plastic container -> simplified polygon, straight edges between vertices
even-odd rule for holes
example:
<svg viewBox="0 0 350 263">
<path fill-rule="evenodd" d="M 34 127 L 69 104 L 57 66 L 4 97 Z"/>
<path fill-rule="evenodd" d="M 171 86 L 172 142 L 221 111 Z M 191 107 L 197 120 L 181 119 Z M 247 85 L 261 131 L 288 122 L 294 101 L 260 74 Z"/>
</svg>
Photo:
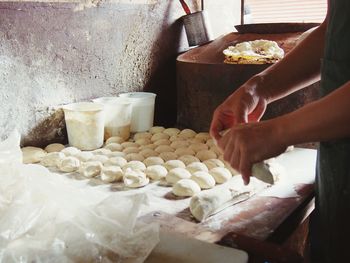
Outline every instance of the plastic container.
<svg viewBox="0 0 350 263">
<path fill-rule="evenodd" d="M 132 106 L 130 101 L 123 98 L 117 97 L 100 97 L 102 98 L 97 98 L 92 101 L 105 105 L 104 106 L 105 117 L 104 132 L 104 139 L 106 140 L 113 136 L 119 136 L 126 140 L 130 137 L 131 116 L 132 110 Z"/>
<path fill-rule="evenodd" d="M 156 94 L 147 92 L 131 92 L 119 94 L 119 97 L 126 99 L 131 102 L 132 106 L 131 125 L 131 132 L 142 132 L 147 131 L 153 126 L 154 116 L 154 111 Z"/>
<path fill-rule="evenodd" d="M 74 103 L 63 106 L 68 136 L 69 145 L 77 148 L 81 150 L 93 150 L 99 148 L 103 145 L 104 131 L 104 106 L 101 104 L 90 102 L 81 102 L 77 103 Z"/>
</svg>

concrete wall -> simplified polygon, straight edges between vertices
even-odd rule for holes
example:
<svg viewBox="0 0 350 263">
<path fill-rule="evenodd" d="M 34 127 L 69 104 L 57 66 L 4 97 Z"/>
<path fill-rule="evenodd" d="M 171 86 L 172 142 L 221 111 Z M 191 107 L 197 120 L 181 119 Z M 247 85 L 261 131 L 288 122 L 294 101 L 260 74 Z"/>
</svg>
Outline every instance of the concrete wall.
<svg viewBox="0 0 350 263">
<path fill-rule="evenodd" d="M 56 106 L 72 102 L 88 100 L 95 97 L 115 95 L 121 92 L 146 90 L 157 92 L 156 124 L 173 125 L 176 119 L 175 60 L 179 52 L 187 49 L 187 42 L 179 18 L 184 14 L 178 0 L 127 0 L 95 1 L 89 2 L 73 3 L 15 2 L 0 2 L 0 138 L 4 138 L 15 126 L 22 133 L 22 145 L 45 145 L 52 141 L 65 141 L 65 127 L 62 113 Z M 208 8 L 214 19 L 214 32 L 216 36 L 230 31 L 239 20 L 239 1 L 208 0 Z M 199 1 L 188 1 L 193 10 L 199 10 Z M 222 16 L 217 14 L 222 9 Z"/>
</svg>

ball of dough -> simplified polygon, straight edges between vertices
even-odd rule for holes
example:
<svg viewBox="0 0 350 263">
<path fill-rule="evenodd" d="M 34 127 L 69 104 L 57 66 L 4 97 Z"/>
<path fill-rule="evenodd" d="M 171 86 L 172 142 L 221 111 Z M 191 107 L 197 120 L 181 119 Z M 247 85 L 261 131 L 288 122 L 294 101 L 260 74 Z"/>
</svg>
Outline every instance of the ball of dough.
<svg viewBox="0 0 350 263">
<path fill-rule="evenodd" d="M 216 167 L 225 167 L 225 165 L 221 160 L 217 159 L 207 159 L 209 160 L 205 160 L 203 163 L 207 166 L 208 170 L 210 170 Z"/>
<path fill-rule="evenodd" d="M 189 197 L 194 195 L 200 192 L 201 190 L 200 186 L 194 181 L 190 179 L 182 179 L 175 183 L 172 189 L 173 194 L 177 196 L 184 197 Z"/>
<path fill-rule="evenodd" d="M 122 137 L 118 136 L 114 136 L 109 138 L 108 138 L 105 143 L 106 145 L 112 143 L 118 143 L 120 144 L 124 142 L 125 141 Z"/>
<path fill-rule="evenodd" d="M 109 159 L 109 157 L 105 155 L 95 155 L 88 161 L 97 161 L 103 163 L 101 164 L 105 164 Z"/>
<path fill-rule="evenodd" d="M 216 146 L 215 141 L 212 139 L 208 139 L 210 140 L 207 140 L 206 145 L 207 143 L 208 147 Z"/>
<path fill-rule="evenodd" d="M 99 175 L 102 169 L 102 163 L 98 161 L 91 161 L 89 162 L 81 163 L 80 167 L 79 168 L 79 173 L 86 177 L 90 178 Z"/>
<path fill-rule="evenodd" d="M 151 138 L 151 141 L 154 142 L 161 139 L 169 139 L 170 137 L 169 135 L 162 133 L 158 133 L 154 134 Z"/>
<path fill-rule="evenodd" d="M 175 150 L 175 152 L 178 156 L 189 155 L 193 155 L 197 154 L 191 149 L 189 148 L 179 148 Z"/>
<path fill-rule="evenodd" d="M 112 152 L 107 155 L 107 156 L 111 158 L 116 157 L 124 157 L 127 155 L 125 153 L 118 151 L 114 152 Z"/>
<path fill-rule="evenodd" d="M 144 158 L 145 160 L 144 156 L 139 153 L 130 153 L 126 155 L 125 158 L 128 161 L 138 161 L 143 162 Z"/>
<path fill-rule="evenodd" d="M 32 163 L 37 163 L 41 161 L 44 156 L 46 156 L 47 152 L 40 148 L 36 147 L 29 146 L 27 147 L 23 147 L 22 149 L 23 163 L 27 164 Z"/>
<path fill-rule="evenodd" d="M 161 139 L 156 141 L 153 143 L 157 146 L 164 145 L 169 145 L 172 143 L 167 139 Z"/>
<path fill-rule="evenodd" d="M 228 180 L 232 178 L 232 176 L 231 172 L 227 169 L 223 167 L 213 167 L 209 172 L 210 174 L 214 179 L 216 183 L 221 184 L 227 182 Z"/>
<path fill-rule="evenodd" d="M 173 142 L 176 141 L 183 141 L 184 139 L 178 137 L 178 135 L 172 135 L 169 139 L 169 141 Z"/>
<path fill-rule="evenodd" d="M 158 156 L 158 153 L 155 151 L 151 149 L 145 149 L 139 152 L 139 154 L 140 154 L 144 157 L 146 158 L 151 157 Z"/>
<path fill-rule="evenodd" d="M 128 147 L 126 148 L 122 151 L 126 154 L 135 153 L 139 153 L 140 149 L 139 151 L 139 147 Z"/>
<path fill-rule="evenodd" d="M 77 170 L 78 170 L 79 166 L 80 166 L 80 162 L 78 158 L 72 156 L 68 156 L 61 159 L 58 163 L 58 168 L 63 172 L 73 172 Z"/>
<path fill-rule="evenodd" d="M 100 176 L 102 181 L 108 183 L 119 181 L 121 181 L 124 175 L 123 171 L 122 170 L 119 166 L 105 166 L 107 167 L 103 167 L 101 172 L 101 176 Z"/>
<path fill-rule="evenodd" d="M 138 170 L 142 171 L 146 170 L 146 167 L 144 163 L 140 161 L 135 160 L 131 160 L 133 161 L 130 161 L 125 165 L 122 167 L 125 172 L 128 168 L 129 168 L 133 170 Z"/>
<path fill-rule="evenodd" d="M 145 173 L 139 170 L 133 170 L 129 168 L 125 171 L 123 178 L 123 179 L 125 186 L 132 188 L 135 188 L 142 187 L 148 184 L 149 183 L 149 179 L 146 177 Z"/>
<path fill-rule="evenodd" d="M 173 152 L 163 152 L 159 154 L 159 157 L 163 159 L 164 161 L 173 160 L 177 159 L 178 158 L 177 154 L 176 154 Z"/>
<path fill-rule="evenodd" d="M 78 148 L 74 147 L 68 147 L 63 149 L 60 151 L 66 155 L 64 156 L 74 156 L 81 152 Z"/>
<path fill-rule="evenodd" d="M 132 142 L 126 141 L 128 142 L 124 142 L 120 145 L 122 145 L 124 149 L 130 147 L 137 147 L 141 146 L 137 144 L 138 143 Z"/>
<path fill-rule="evenodd" d="M 165 162 L 164 167 L 169 171 L 175 168 L 184 168 L 187 166 L 180 160 L 169 160 Z"/>
<path fill-rule="evenodd" d="M 142 138 L 137 140 L 134 142 L 141 146 L 143 145 L 147 145 L 151 143 L 150 139 L 146 138 Z"/>
<path fill-rule="evenodd" d="M 216 159 L 217 157 L 216 153 L 212 151 L 208 150 L 203 150 L 198 152 L 197 151 L 196 157 L 202 161 L 202 162 L 209 159 Z"/>
<path fill-rule="evenodd" d="M 150 156 L 152 157 L 148 157 L 143 161 L 146 166 L 160 165 L 164 164 L 164 160 L 162 158 L 154 156 Z"/>
<path fill-rule="evenodd" d="M 185 129 L 181 131 L 178 136 L 181 138 L 190 139 L 190 138 L 194 138 L 196 134 L 196 132 L 191 129 Z"/>
<path fill-rule="evenodd" d="M 60 161 L 60 160 L 64 158 L 66 156 L 63 153 L 59 152 L 50 152 L 41 159 L 40 164 L 46 167 L 56 167 Z"/>
<path fill-rule="evenodd" d="M 192 162 L 191 164 L 187 165 L 186 169 L 192 174 L 198 171 L 201 171 L 208 172 L 208 168 L 207 167 L 204 163 L 198 162 Z"/>
<path fill-rule="evenodd" d="M 174 150 L 171 146 L 167 145 L 162 145 L 158 146 L 156 149 L 155 147 L 155 151 L 159 153 L 168 152 L 173 152 Z"/>
<path fill-rule="evenodd" d="M 151 165 L 150 167 L 149 165 L 145 171 L 145 174 L 153 180 L 160 180 L 166 177 L 168 171 L 164 166 L 160 165 Z"/>
<path fill-rule="evenodd" d="M 151 127 L 149 131 L 151 134 L 155 134 L 163 132 L 165 129 L 164 127 L 160 126 L 154 126 L 152 127 Z"/>
<path fill-rule="evenodd" d="M 75 157 L 79 159 L 81 162 L 85 162 L 92 159 L 94 156 L 95 155 L 91 152 L 81 152 L 75 155 Z"/>
<path fill-rule="evenodd" d="M 211 139 L 211 137 L 209 133 L 207 132 L 201 132 L 195 135 L 196 140 L 197 139 L 201 139 L 200 140 L 206 141 L 210 139 Z"/>
<path fill-rule="evenodd" d="M 217 146 L 212 146 L 211 148 L 210 146 L 210 151 L 212 151 L 218 155 L 216 156 L 222 155 L 220 154 L 224 154 L 223 153 L 219 147 Z"/>
<path fill-rule="evenodd" d="M 138 140 L 141 139 L 150 139 L 152 136 L 152 134 L 148 132 L 138 132 L 140 133 L 136 133 L 133 138 L 136 142 Z"/>
<path fill-rule="evenodd" d="M 214 178 L 207 172 L 202 171 L 198 171 L 194 173 L 193 173 L 190 179 L 191 179 L 197 183 L 201 188 L 202 189 L 209 189 L 214 187 L 216 183 L 215 182 Z"/>
<path fill-rule="evenodd" d="M 125 158 L 121 157 L 113 157 L 111 158 L 103 165 L 108 166 L 117 166 L 122 167 L 127 164 L 127 160 Z"/>
<path fill-rule="evenodd" d="M 138 148 L 140 148 L 140 150 L 147 149 L 152 149 L 153 150 L 158 146 L 154 144 L 149 144 L 147 145 L 142 145 Z"/>
<path fill-rule="evenodd" d="M 197 157 L 190 155 L 182 155 L 184 156 L 180 156 L 179 159 L 180 160 L 184 162 L 186 166 L 194 162 L 200 162 L 200 161 Z"/>
<path fill-rule="evenodd" d="M 190 143 L 188 141 L 182 140 L 175 140 L 177 141 L 173 141 L 170 145 L 172 148 L 177 149 L 182 148 L 186 148 L 188 147 Z"/>
<path fill-rule="evenodd" d="M 167 173 L 166 177 L 166 181 L 171 184 L 175 184 L 178 181 L 182 179 L 187 179 L 191 178 L 191 173 L 184 168 L 174 168 Z"/>
<path fill-rule="evenodd" d="M 110 149 L 100 148 L 102 149 L 97 149 L 92 151 L 93 154 L 96 155 L 107 155 L 111 153 L 112 151 Z"/>
<path fill-rule="evenodd" d="M 201 139 L 196 138 L 192 138 L 188 140 L 191 144 L 196 144 L 201 143 L 199 144 L 204 143 L 206 142 Z"/>
<path fill-rule="evenodd" d="M 66 147 L 62 144 L 58 143 L 52 143 L 54 144 L 50 144 L 45 147 L 45 151 L 49 153 L 54 152 L 59 152 Z"/>
<path fill-rule="evenodd" d="M 193 149 L 192 150 L 197 153 L 198 152 L 204 150 L 208 150 L 208 146 L 206 144 L 202 143 L 194 143 L 195 144 L 191 144 L 189 147 L 189 149 Z"/>
<path fill-rule="evenodd" d="M 112 152 L 117 151 L 121 151 L 123 150 L 123 146 L 121 144 L 117 143 L 112 143 L 105 145 L 104 148 L 107 149 L 111 150 Z"/>
<path fill-rule="evenodd" d="M 180 130 L 176 128 L 168 128 L 166 129 L 162 132 L 170 136 L 171 138 L 171 136 L 175 136 L 179 134 L 180 132 Z"/>
</svg>

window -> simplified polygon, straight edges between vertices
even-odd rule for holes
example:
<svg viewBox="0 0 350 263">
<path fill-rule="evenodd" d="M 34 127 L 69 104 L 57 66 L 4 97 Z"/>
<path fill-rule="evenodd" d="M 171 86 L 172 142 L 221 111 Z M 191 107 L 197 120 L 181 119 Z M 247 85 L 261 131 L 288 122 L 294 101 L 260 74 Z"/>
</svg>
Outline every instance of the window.
<svg viewBox="0 0 350 263">
<path fill-rule="evenodd" d="M 322 22 L 326 16 L 327 6 L 327 0 L 257 0 L 244 0 L 245 11 L 244 22 L 245 24 L 252 23 L 265 23 L 288 22 Z"/>
</svg>

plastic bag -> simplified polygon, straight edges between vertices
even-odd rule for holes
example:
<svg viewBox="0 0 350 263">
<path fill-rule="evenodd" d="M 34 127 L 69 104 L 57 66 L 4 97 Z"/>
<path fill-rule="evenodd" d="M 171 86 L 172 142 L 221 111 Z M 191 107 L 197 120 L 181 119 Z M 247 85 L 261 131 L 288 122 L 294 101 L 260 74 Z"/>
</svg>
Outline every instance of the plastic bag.
<svg viewBox="0 0 350 263">
<path fill-rule="evenodd" d="M 94 188 L 81 181 L 69 179 L 63 175 L 52 173 L 42 166 L 21 164 L 21 151 L 19 147 L 19 133 L 14 133 L 5 141 L 0 143 L 0 258 L 0 262 L 37 262 L 143 262 L 159 241 L 159 229 L 157 224 L 144 224 L 137 219 L 140 210 L 145 203 L 146 199 L 144 194 L 124 196 Z"/>
</svg>

